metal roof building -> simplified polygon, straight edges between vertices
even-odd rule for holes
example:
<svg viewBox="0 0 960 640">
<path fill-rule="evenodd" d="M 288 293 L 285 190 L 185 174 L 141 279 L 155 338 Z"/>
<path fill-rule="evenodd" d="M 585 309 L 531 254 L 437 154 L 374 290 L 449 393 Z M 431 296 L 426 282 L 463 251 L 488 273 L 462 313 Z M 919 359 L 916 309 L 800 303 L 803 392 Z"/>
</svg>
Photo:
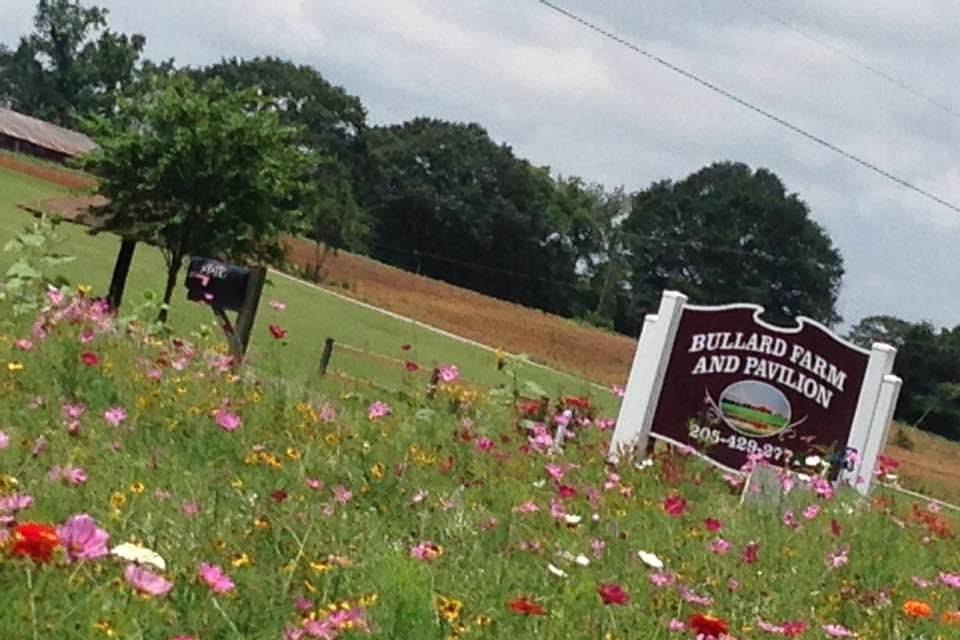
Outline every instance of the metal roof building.
<svg viewBox="0 0 960 640">
<path fill-rule="evenodd" d="M 9 109 L 0 108 L 0 147 L 49 159 L 60 161 L 85 153 L 95 148 L 96 144 L 88 136 L 20 113 Z"/>
</svg>

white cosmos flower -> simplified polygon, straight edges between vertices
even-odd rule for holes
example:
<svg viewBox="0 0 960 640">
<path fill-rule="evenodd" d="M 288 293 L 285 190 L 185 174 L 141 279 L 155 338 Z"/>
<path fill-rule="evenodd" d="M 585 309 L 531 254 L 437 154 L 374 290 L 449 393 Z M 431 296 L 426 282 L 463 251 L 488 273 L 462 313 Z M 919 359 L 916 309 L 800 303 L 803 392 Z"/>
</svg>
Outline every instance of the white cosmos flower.
<svg viewBox="0 0 960 640">
<path fill-rule="evenodd" d="M 147 548 L 131 543 L 123 543 L 111 549 L 110 553 L 114 556 L 130 562 L 150 565 L 162 571 L 166 569 L 166 564 L 164 559 L 156 552 Z"/>
<path fill-rule="evenodd" d="M 564 578 L 568 575 L 566 572 L 552 564 L 548 563 L 547 568 L 550 573 L 557 577 Z"/>
<path fill-rule="evenodd" d="M 806 457 L 804 462 L 807 467 L 816 467 L 821 464 L 822 460 L 819 456 L 815 455 L 811 455 Z"/>
<path fill-rule="evenodd" d="M 537 488 L 541 488 L 545 486 L 546 482 L 546 481 L 541 479 L 533 482 L 533 486 Z"/>
<path fill-rule="evenodd" d="M 575 525 L 579 524 L 582 520 L 582 516 L 574 514 L 565 514 L 564 517 L 565 522 L 569 525 Z"/>
<path fill-rule="evenodd" d="M 574 559 L 575 563 L 583 567 L 586 567 L 590 565 L 590 560 L 584 554 L 580 554 Z"/>
<path fill-rule="evenodd" d="M 663 561 L 659 557 L 652 553 L 640 550 L 642 551 L 638 551 L 638 557 L 647 565 L 658 570 L 663 569 L 664 565 Z"/>
</svg>

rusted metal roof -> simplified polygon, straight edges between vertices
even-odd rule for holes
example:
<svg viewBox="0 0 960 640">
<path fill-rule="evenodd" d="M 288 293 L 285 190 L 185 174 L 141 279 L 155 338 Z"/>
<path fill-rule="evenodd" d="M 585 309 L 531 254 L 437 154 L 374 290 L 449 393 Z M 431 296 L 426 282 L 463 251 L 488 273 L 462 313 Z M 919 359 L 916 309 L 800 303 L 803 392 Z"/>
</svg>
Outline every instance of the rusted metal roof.
<svg viewBox="0 0 960 640">
<path fill-rule="evenodd" d="M 37 146 L 69 156 L 78 156 L 95 148 L 96 144 L 86 135 L 4 108 L 0 108 L 0 134 L 25 141 Z"/>
</svg>

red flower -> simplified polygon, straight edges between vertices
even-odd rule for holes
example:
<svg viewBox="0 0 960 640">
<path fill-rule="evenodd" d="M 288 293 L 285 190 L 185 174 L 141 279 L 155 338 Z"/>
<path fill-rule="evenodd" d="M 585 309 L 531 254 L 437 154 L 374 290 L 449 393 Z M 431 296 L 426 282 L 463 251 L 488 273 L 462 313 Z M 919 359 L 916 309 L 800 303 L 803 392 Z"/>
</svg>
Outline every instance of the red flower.
<svg viewBox="0 0 960 640">
<path fill-rule="evenodd" d="M 405 367 L 407 371 L 412 373 L 418 371 L 419 367 L 416 363 L 411 361 L 408 361 L 405 363 Z"/>
<path fill-rule="evenodd" d="M 757 562 L 758 558 L 759 543 L 755 542 L 749 542 L 744 548 L 741 558 L 741 561 L 746 564 L 753 564 Z"/>
<path fill-rule="evenodd" d="M 683 515 L 687 507 L 687 503 L 685 499 L 676 495 L 671 495 L 664 500 L 663 505 L 663 510 L 671 517 L 679 517 Z"/>
<path fill-rule="evenodd" d="M 563 399 L 563 404 L 568 407 L 572 407 L 584 411 L 590 410 L 590 403 L 589 398 L 573 396 L 565 396 Z"/>
<path fill-rule="evenodd" d="M 704 614 L 695 614 L 690 618 L 689 623 L 690 628 L 695 632 L 708 638 L 719 638 L 728 632 L 728 626 L 725 620 Z"/>
<path fill-rule="evenodd" d="M 557 489 L 559 496 L 563 499 L 570 499 L 576 496 L 577 492 L 575 488 L 571 486 L 567 485 L 560 485 Z"/>
<path fill-rule="evenodd" d="M 597 592 L 605 605 L 627 605 L 629 602 L 629 596 L 619 585 L 613 584 L 602 584 L 597 588 Z"/>
<path fill-rule="evenodd" d="M 547 610 L 541 605 L 525 597 L 518 597 L 510 601 L 507 606 L 510 611 L 518 615 L 535 616 L 542 616 L 547 614 Z"/>
<path fill-rule="evenodd" d="M 97 365 L 99 361 L 97 355 L 91 352 L 84 352 L 81 356 L 82 362 L 87 366 L 92 367 Z"/>
<path fill-rule="evenodd" d="M 836 519 L 831 519 L 830 525 L 832 534 L 836 537 L 839 537 L 842 533 L 842 527 Z"/>
<path fill-rule="evenodd" d="M 287 335 L 287 331 L 275 324 L 269 324 L 269 330 L 272 336 L 276 339 L 284 339 Z"/>
<path fill-rule="evenodd" d="M 13 541 L 11 552 L 12 556 L 29 557 L 36 562 L 49 562 L 56 547 L 60 544 L 54 527 L 50 525 L 34 523 L 23 523 L 14 528 L 12 537 Z"/>
<path fill-rule="evenodd" d="M 706 518 L 704 522 L 707 531 L 712 532 L 716 532 L 722 529 L 722 525 L 720 521 L 716 519 L 712 518 Z"/>
<path fill-rule="evenodd" d="M 288 495 L 285 491 L 281 490 L 276 490 L 271 493 L 271 499 L 277 503 L 281 503 L 285 501 L 288 497 Z"/>
</svg>

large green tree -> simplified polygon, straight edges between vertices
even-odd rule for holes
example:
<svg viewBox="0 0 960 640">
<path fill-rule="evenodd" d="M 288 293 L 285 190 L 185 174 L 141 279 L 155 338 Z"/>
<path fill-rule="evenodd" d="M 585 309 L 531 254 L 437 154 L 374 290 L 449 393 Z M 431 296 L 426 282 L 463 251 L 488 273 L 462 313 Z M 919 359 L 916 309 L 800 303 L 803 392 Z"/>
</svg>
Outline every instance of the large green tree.
<svg viewBox="0 0 960 640">
<path fill-rule="evenodd" d="M 135 81 L 139 60 L 146 41 L 142 34 L 129 36 L 110 30 L 107 23 L 108 10 L 94 6 L 87 7 L 76 0 L 40 0 L 37 5 L 33 33 L 22 37 L 16 50 L 0 50 L 0 102 L 18 111 L 65 126 L 73 126 L 75 113 L 85 116 L 94 114 L 107 115 L 113 111 L 117 98 Z"/>
<path fill-rule="evenodd" d="M 849 338 L 867 349 L 874 342 L 885 342 L 897 348 L 894 372 L 902 378 L 903 383 L 896 413 L 897 419 L 954 439 L 960 439 L 960 327 L 937 330 L 928 322 L 910 322 L 890 316 L 872 316 L 862 320 L 850 331 Z"/>
<path fill-rule="evenodd" d="M 509 146 L 495 144 L 481 126 L 422 118 L 399 125 L 369 130 L 368 145 L 376 170 L 367 187 L 366 202 L 375 217 L 375 256 L 392 264 L 492 295 L 558 313 L 571 314 L 570 306 L 581 283 L 575 271 L 577 250 L 572 244 L 579 207 L 574 203 L 556 201 L 554 183 L 547 171 L 515 157 Z"/>
<path fill-rule="evenodd" d="M 217 81 L 198 86 L 186 76 L 156 77 L 152 88 L 137 99 L 122 99 L 113 118 L 95 117 L 86 123 L 101 147 L 82 159 L 83 166 L 99 176 L 99 193 L 111 201 L 103 212 L 106 229 L 129 238 L 151 242 L 161 249 L 168 269 L 163 302 L 169 303 L 184 259 L 193 254 L 239 261 L 277 259 L 282 252 L 281 234 L 298 229 L 301 221 L 295 210 L 301 204 L 303 180 L 315 165 L 315 158 L 298 148 L 298 131 L 281 123 L 277 113 L 253 91 L 234 91 Z"/>
<path fill-rule="evenodd" d="M 630 212 L 623 223 L 629 278 L 630 304 L 620 311 L 617 327 L 633 334 L 641 325 L 644 314 L 654 309 L 663 289 L 678 289 L 689 295 L 693 302 L 704 304 L 751 302 L 765 306 L 767 319 L 783 322 L 802 314 L 831 325 L 840 319 L 835 306 L 844 270 L 842 259 L 825 230 L 810 217 L 810 209 L 798 195 L 787 192 L 781 180 L 768 169 L 753 170 L 741 163 L 722 162 L 711 165 L 679 181 L 663 180 L 634 195 Z"/>
</svg>

